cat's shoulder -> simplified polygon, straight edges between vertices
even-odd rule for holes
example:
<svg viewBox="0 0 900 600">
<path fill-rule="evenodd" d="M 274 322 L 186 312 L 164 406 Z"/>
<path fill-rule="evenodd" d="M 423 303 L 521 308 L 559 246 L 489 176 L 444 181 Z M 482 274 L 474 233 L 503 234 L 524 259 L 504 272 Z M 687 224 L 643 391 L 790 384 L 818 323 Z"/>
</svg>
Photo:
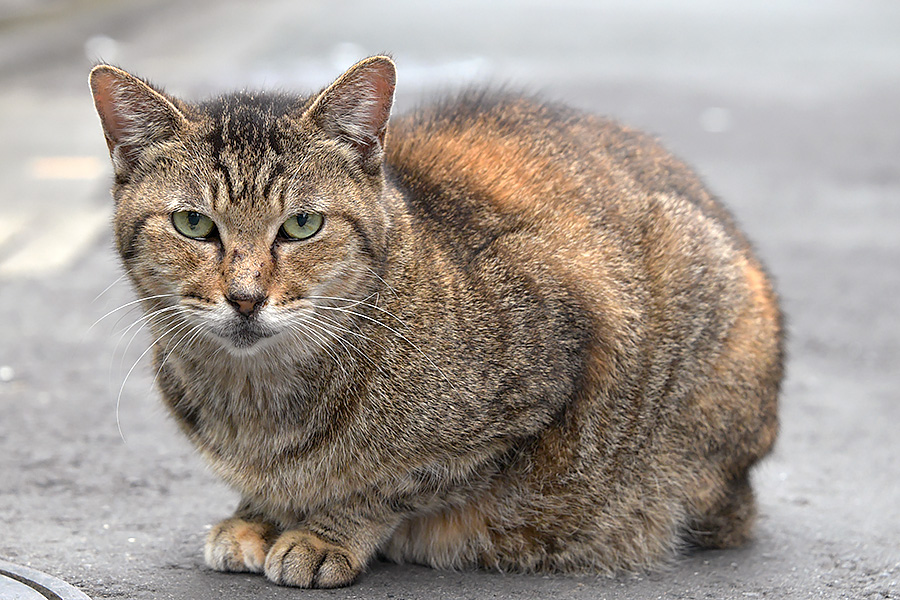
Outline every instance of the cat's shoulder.
<svg viewBox="0 0 900 600">
<path fill-rule="evenodd" d="M 421 104 L 413 110 L 392 119 L 391 128 L 404 134 L 444 130 L 454 130 L 458 131 L 475 129 L 487 132 L 514 134 L 552 123 L 563 125 L 586 120 L 599 121 L 612 125 L 611 121 L 600 119 L 590 113 L 536 94 L 499 87 L 471 87 Z"/>
<path fill-rule="evenodd" d="M 595 146 L 597 134 L 620 136 L 620 126 L 613 122 L 567 105 L 530 94 L 499 88 L 472 88 L 423 104 L 410 112 L 391 118 L 386 145 L 386 164 L 402 171 L 443 171 L 457 167 L 498 172 L 513 164 L 538 166 L 549 160 L 555 161 L 573 159 L 588 152 L 590 147 Z"/>
</svg>

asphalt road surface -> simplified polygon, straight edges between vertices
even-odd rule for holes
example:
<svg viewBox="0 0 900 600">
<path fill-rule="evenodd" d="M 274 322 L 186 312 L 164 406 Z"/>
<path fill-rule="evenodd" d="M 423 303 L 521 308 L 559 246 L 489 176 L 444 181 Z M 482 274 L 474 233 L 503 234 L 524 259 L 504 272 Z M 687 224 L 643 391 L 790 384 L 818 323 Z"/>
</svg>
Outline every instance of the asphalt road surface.
<svg viewBox="0 0 900 600">
<path fill-rule="evenodd" d="M 900 598 L 900 119 L 900 4 L 889 0 L 722 2 L 718 1 L 366 2 L 204 0 L 196 2 L 6 0 L 0 4 L 0 531 L 0 558 L 63 578 L 96 599 L 332 598 Z M 481 572 L 444 572 L 376 562 L 354 587 L 330 592 L 277 588 L 258 576 L 216 574 L 203 566 L 200 549 L 207 527 L 233 510 L 236 496 L 210 475 L 161 409 L 143 351 L 150 340 L 130 327 L 139 313 L 122 311 L 94 325 L 105 313 L 133 299 L 110 248 L 107 153 L 85 82 L 91 62 L 102 57 L 192 98 L 235 87 L 276 87 L 309 91 L 327 83 L 360 56 L 391 51 L 399 67 L 398 111 L 452 88 L 496 82 L 541 93 L 651 131 L 698 170 L 737 215 L 777 279 L 790 324 L 789 363 L 782 401 L 782 433 L 775 453 L 754 472 L 761 510 L 755 542 L 740 550 L 692 553 L 660 572 L 613 578 L 516 576 Z"/>
</svg>

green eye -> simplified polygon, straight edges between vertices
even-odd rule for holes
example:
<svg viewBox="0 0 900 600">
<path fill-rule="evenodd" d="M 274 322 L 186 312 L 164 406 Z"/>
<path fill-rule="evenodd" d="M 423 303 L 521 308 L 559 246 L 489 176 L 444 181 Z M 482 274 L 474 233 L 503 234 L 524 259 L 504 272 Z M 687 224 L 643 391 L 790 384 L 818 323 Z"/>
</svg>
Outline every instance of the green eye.
<svg viewBox="0 0 900 600">
<path fill-rule="evenodd" d="M 294 240 L 304 240 L 309 238 L 316 234 L 321 228 L 324 220 L 320 213 L 303 213 L 292 216 L 282 225 L 280 233 L 283 237 Z"/>
<path fill-rule="evenodd" d="M 190 211 L 177 211 L 172 214 L 172 221 L 176 230 L 187 237 L 195 239 L 206 239 L 215 231 L 215 225 L 211 218 L 198 212 Z"/>
</svg>

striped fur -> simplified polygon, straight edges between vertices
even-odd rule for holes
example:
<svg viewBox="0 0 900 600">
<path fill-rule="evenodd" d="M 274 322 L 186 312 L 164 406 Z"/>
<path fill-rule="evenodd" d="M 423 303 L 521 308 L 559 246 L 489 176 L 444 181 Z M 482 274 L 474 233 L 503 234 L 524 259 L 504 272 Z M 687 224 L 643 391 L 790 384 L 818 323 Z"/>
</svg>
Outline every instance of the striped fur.
<svg viewBox="0 0 900 600">
<path fill-rule="evenodd" d="M 116 240 L 124 265 L 148 313 L 162 397 L 183 430 L 217 472 L 243 495 L 237 513 L 211 531 L 205 560 L 214 569 L 261 572 L 279 584 L 329 588 L 351 583 L 375 554 L 445 568 L 481 567 L 524 572 L 612 572 L 653 567 L 687 541 L 705 547 L 730 547 L 746 541 L 756 510 L 747 472 L 773 445 L 777 429 L 776 404 L 782 373 L 781 315 L 769 278 L 729 215 L 687 168 L 648 137 L 600 118 L 521 97 L 475 92 L 388 122 L 394 87 L 394 65 L 386 56 L 362 61 L 313 97 L 241 92 L 198 104 L 182 103 L 119 69 L 101 64 L 91 74 L 92 89 L 116 171 Z M 189 239 L 174 230 L 171 214 L 187 210 L 212 217 L 218 233 L 207 240 Z M 322 231 L 305 241 L 287 241 L 277 232 L 292 214 L 324 214 Z M 249 317 L 234 309 L 236 298 L 255 303 Z"/>
</svg>

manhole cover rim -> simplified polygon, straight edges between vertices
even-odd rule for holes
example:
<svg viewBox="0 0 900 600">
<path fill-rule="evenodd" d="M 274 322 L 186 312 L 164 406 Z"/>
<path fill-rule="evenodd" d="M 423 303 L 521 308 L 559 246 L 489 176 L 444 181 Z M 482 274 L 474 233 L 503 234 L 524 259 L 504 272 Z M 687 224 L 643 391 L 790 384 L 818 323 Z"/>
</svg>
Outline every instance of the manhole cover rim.
<svg viewBox="0 0 900 600">
<path fill-rule="evenodd" d="M 0 559 L 0 576 L 6 576 L 31 588 L 49 600 L 91 600 L 88 596 L 73 586 L 55 577 L 32 568 L 8 562 Z M 53 594 L 47 597 L 48 593 Z"/>
</svg>

